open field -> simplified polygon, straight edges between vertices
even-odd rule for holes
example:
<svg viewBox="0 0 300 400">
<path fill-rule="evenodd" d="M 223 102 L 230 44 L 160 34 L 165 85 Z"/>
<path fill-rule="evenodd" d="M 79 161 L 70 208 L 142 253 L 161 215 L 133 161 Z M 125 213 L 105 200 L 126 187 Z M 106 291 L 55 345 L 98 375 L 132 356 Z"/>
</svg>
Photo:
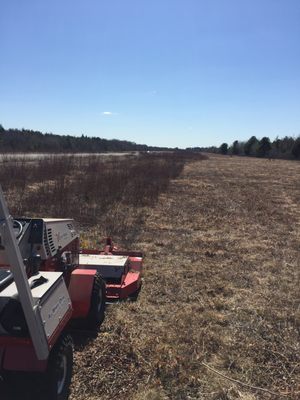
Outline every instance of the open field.
<svg viewBox="0 0 300 400">
<path fill-rule="evenodd" d="M 79 336 L 76 340 L 75 367 L 70 400 L 126 399 L 131 400 L 195 399 L 216 400 L 241 399 L 245 400 L 286 398 L 295 400 L 300 398 L 300 177 L 300 163 L 246 158 L 211 156 L 209 159 L 187 161 L 185 165 L 177 159 L 177 167 L 149 202 L 147 189 L 143 191 L 145 199 L 137 204 L 130 194 L 114 202 L 111 211 L 109 203 L 105 206 L 110 219 L 100 233 L 115 233 L 120 245 L 133 247 L 146 253 L 143 289 L 137 302 L 116 304 L 109 307 L 106 319 L 97 336 L 84 340 Z M 89 231 L 84 240 L 98 242 L 98 228 L 105 219 L 95 204 L 97 223 L 91 224 L 93 214 L 79 215 L 83 228 Z M 135 184 L 149 189 L 155 180 L 155 175 L 149 176 L 150 183 L 143 182 L 144 172 Z M 251 388 L 218 375 L 216 371 L 230 378 L 252 386 Z M 63 201 L 60 205 L 61 216 L 68 211 Z M 9 198 L 13 201 L 14 190 L 7 187 Z M 50 189 L 56 186 L 49 177 L 47 185 Z M 117 180 L 116 191 L 124 178 Z M 92 200 L 92 204 L 100 192 L 96 191 Z M 80 198 L 87 205 L 91 199 Z M 113 212 L 119 212 L 114 223 Z M 32 193 L 41 187 L 35 184 Z M 66 180 L 72 186 L 72 178 Z M 134 164 L 137 172 L 140 165 Z M 45 211 L 41 206 L 39 214 Z"/>
<path fill-rule="evenodd" d="M 0 163 L 4 163 L 11 162 L 15 163 L 17 161 L 21 162 L 38 161 L 47 158 L 61 158 L 63 157 L 80 158 L 84 157 L 87 158 L 92 156 L 100 158 L 115 157 L 122 157 L 130 155 L 137 155 L 140 153 L 137 151 L 135 152 L 114 152 L 92 153 L 40 153 L 42 152 L 36 153 L 27 153 L 29 152 L 21 153 L 0 153 Z"/>
<path fill-rule="evenodd" d="M 95 245 L 100 238 L 111 235 L 117 239 L 130 244 L 143 224 L 146 214 L 145 210 L 155 204 L 160 193 L 166 191 L 170 181 L 179 175 L 183 168 L 186 158 L 196 157 L 192 154 L 181 157 L 171 153 L 162 155 L 145 153 L 143 154 L 124 154 L 120 157 L 105 157 L 101 154 L 91 155 L 49 155 L 33 160 L 29 158 L 21 158 L 9 159 L 0 166 L 0 181 L 6 196 L 12 215 L 23 216 L 40 216 L 73 217 L 78 223 L 81 230 L 83 239 L 90 241 Z"/>
<path fill-rule="evenodd" d="M 154 209 L 149 209 L 143 232 L 139 237 L 136 246 L 146 252 L 144 287 L 137 303 L 112 306 L 98 337 L 83 348 L 78 347 L 71 399 L 182 399 L 268 399 L 281 398 L 300 399 L 300 357 L 299 338 L 300 316 L 299 272 L 300 260 L 300 164 L 295 162 L 223 157 L 211 157 L 207 160 L 187 164 L 181 176 L 173 181 L 167 193 L 162 195 Z M 203 362 L 231 378 L 278 393 L 279 396 L 237 384 L 221 377 L 204 366 Z"/>
</svg>

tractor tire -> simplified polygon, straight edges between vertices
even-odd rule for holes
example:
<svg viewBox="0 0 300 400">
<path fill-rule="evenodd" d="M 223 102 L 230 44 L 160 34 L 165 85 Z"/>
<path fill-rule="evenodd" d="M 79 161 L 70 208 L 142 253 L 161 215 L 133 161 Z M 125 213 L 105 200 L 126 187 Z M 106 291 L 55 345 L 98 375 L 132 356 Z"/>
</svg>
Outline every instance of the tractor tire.
<svg viewBox="0 0 300 400">
<path fill-rule="evenodd" d="M 90 309 L 87 319 L 87 326 L 89 329 L 96 330 L 102 323 L 104 321 L 106 304 L 106 287 L 105 283 L 99 274 L 96 274 L 95 277 L 91 296 L 91 300 Z"/>
<path fill-rule="evenodd" d="M 47 371 L 44 378 L 44 383 L 43 387 L 45 392 L 45 398 L 48 400 L 67 400 L 69 396 L 69 387 L 71 382 L 73 366 L 73 342 L 72 337 L 68 334 L 63 334 L 59 339 L 50 353 L 48 363 Z"/>
</svg>

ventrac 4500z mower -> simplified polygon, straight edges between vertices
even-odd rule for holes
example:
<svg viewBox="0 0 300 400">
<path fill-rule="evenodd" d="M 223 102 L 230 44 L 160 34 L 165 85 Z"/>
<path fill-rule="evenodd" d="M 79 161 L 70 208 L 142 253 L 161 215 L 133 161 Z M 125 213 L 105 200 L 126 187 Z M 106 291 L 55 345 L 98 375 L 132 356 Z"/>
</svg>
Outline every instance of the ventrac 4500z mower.
<svg viewBox="0 0 300 400">
<path fill-rule="evenodd" d="M 34 372 L 39 374 L 38 383 L 42 382 L 43 399 L 60 400 L 67 399 L 72 372 L 73 358 L 73 344 L 69 326 L 84 326 L 91 330 L 100 325 L 104 318 L 105 305 L 106 299 L 113 300 L 136 297 L 141 287 L 142 252 L 118 251 L 109 238 L 103 251 L 97 250 L 81 250 L 79 246 L 79 237 L 72 219 L 11 218 L 0 186 L 0 376 L 8 379 L 17 373 L 28 373 L 28 380 Z"/>
</svg>

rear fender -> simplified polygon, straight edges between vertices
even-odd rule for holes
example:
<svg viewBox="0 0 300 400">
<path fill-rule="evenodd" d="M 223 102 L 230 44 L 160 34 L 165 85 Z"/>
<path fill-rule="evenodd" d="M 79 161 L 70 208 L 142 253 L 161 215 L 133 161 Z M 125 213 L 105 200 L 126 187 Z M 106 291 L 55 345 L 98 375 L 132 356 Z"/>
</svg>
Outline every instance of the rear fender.
<svg viewBox="0 0 300 400">
<path fill-rule="evenodd" d="M 90 308 L 91 297 L 94 281 L 97 271 L 95 270 L 79 269 L 75 269 L 71 275 L 70 281 L 68 289 L 69 293 L 72 303 L 73 309 L 73 313 L 72 318 L 84 318 L 88 315 Z"/>
</svg>

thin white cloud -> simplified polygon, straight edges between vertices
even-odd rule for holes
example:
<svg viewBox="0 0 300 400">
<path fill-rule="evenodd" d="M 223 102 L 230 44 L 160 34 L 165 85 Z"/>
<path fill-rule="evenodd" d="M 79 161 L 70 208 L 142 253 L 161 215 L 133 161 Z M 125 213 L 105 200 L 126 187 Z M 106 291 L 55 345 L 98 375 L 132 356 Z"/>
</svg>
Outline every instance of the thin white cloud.
<svg viewBox="0 0 300 400">
<path fill-rule="evenodd" d="M 109 111 L 105 111 L 101 113 L 103 114 L 101 115 L 109 116 L 113 115 L 113 112 Z"/>
</svg>

